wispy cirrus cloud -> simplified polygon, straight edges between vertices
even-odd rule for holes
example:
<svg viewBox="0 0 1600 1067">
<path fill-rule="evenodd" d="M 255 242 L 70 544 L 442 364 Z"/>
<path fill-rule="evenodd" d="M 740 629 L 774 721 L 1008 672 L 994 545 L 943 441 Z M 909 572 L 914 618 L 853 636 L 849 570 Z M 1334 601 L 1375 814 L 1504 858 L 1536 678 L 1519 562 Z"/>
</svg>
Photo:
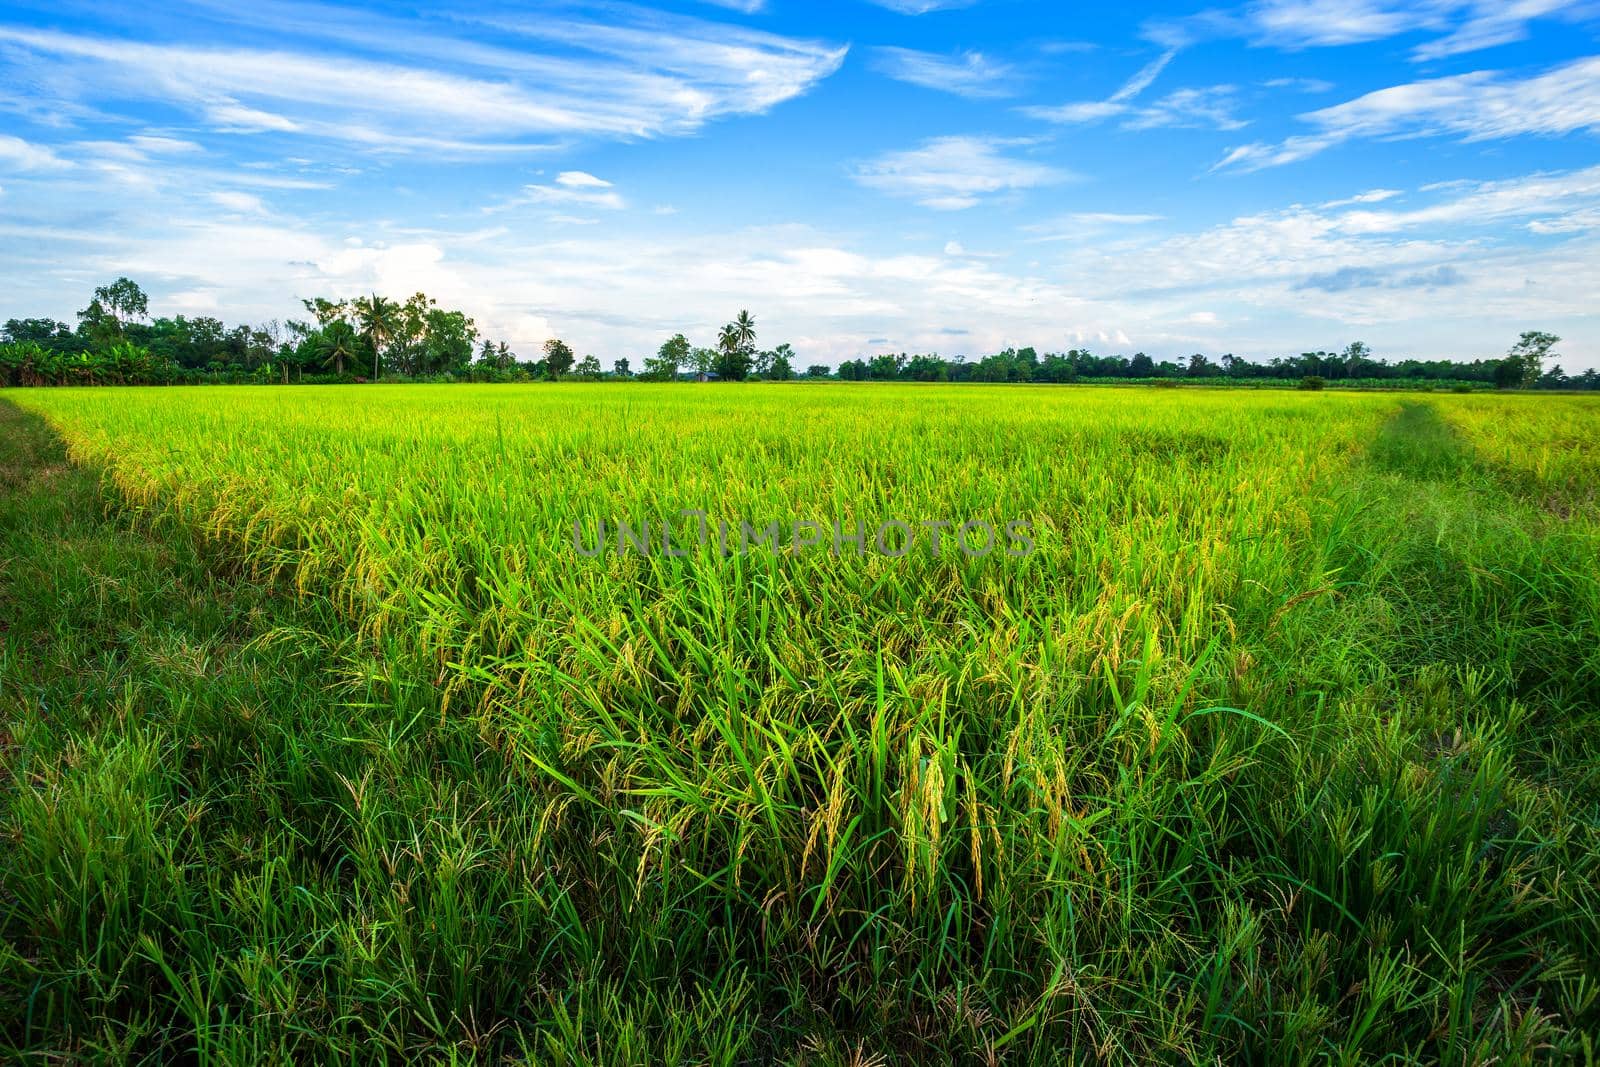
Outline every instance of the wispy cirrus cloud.
<svg viewBox="0 0 1600 1067">
<path fill-rule="evenodd" d="M 1096 212 L 1076 212 L 1061 217 L 1023 226 L 1023 232 L 1033 235 L 1025 239 L 1032 243 L 1083 241 L 1099 238 L 1108 234 L 1163 221 L 1162 215 L 1140 213 Z"/>
<path fill-rule="evenodd" d="M 989 98 L 1013 95 L 1017 89 L 1018 75 L 1014 68 L 994 61 L 975 51 L 963 52 L 952 56 L 896 47 L 883 47 L 876 50 L 875 59 L 876 69 L 893 79 L 927 88 L 972 98 Z"/>
<path fill-rule="evenodd" d="M 1005 154 L 1005 149 L 1030 143 L 1013 139 L 987 137 L 951 136 L 931 139 L 916 149 L 888 153 L 857 166 L 853 175 L 858 183 L 936 210 L 959 210 L 974 207 L 985 199 L 1064 181 L 1072 176 L 1067 172 L 1038 162 Z"/>
<path fill-rule="evenodd" d="M 516 197 L 485 211 L 500 211 L 523 205 L 561 206 L 612 210 L 620 210 L 626 207 L 625 200 L 609 181 L 583 171 L 563 171 L 550 183 L 525 185 Z M 550 216 L 550 218 L 567 222 L 580 221 L 570 216 Z"/>
<path fill-rule="evenodd" d="M 1576 0 L 1480 0 L 1471 6 L 1470 15 L 1446 36 L 1416 47 L 1413 54 L 1418 61 L 1430 61 L 1527 39 L 1529 33 L 1529 23 L 1540 18 L 1556 18 L 1576 20 L 1594 16 L 1597 9 L 1592 2 Z"/>
<path fill-rule="evenodd" d="M 1152 101 L 1140 102 L 1140 98 L 1156 81 L 1178 54 L 1176 50 L 1169 50 L 1146 64 L 1107 99 L 1023 108 L 1023 113 L 1037 119 L 1063 125 L 1087 124 L 1120 118 L 1123 128 L 1137 130 L 1161 128 L 1208 128 L 1227 130 L 1242 128 L 1246 122 L 1236 117 L 1237 88 L 1229 84 L 1178 89 Z"/>
<path fill-rule="evenodd" d="M 50 147 L 33 143 L 12 135 L 0 134 L 0 170 L 11 171 L 30 171 L 60 169 L 71 166 L 70 162 L 63 159 Z"/>
<path fill-rule="evenodd" d="M 1348 202 L 1358 207 L 1340 216 L 1340 228 L 1347 233 L 1388 233 L 1434 226 L 1469 228 L 1520 223 L 1535 233 L 1566 219 L 1580 218 L 1600 204 L 1600 166 L 1571 171 L 1534 174 L 1507 180 L 1480 182 L 1455 182 L 1426 191 L 1453 193 L 1453 197 L 1429 206 L 1402 211 L 1370 209 L 1366 205 L 1391 198 L 1385 189 L 1355 197 Z"/>
<path fill-rule="evenodd" d="M 576 18 L 465 20 L 434 24 L 392 23 L 375 14 L 367 25 L 336 8 L 323 20 L 302 17 L 307 8 L 267 4 L 227 17 L 264 29 L 295 20 L 303 28 L 293 49 L 136 40 L 0 26 L 0 73 L 8 68 L 40 87 L 35 99 L 55 97 L 63 111 L 89 103 L 101 107 L 152 101 L 181 108 L 217 132 L 297 135 L 390 152 L 430 150 L 460 153 L 527 150 L 548 139 L 594 138 L 629 139 L 689 133 L 722 116 L 760 113 L 804 93 L 839 68 L 846 48 L 761 33 L 698 19 L 623 9 L 631 21 L 589 22 Z M 468 31 L 504 38 L 519 34 L 545 47 L 511 48 L 476 41 Z"/>
<path fill-rule="evenodd" d="M 1145 25 L 1145 38 L 1170 48 L 1180 48 L 1211 39 L 1236 36 L 1259 46 L 1293 50 L 1361 44 L 1418 32 L 1440 35 L 1414 48 L 1413 59 L 1428 61 L 1525 39 L 1532 21 L 1549 18 L 1576 21 L 1596 16 L 1594 0 L 1256 0 L 1237 8 L 1205 11 L 1185 18 L 1152 20 Z"/>
<path fill-rule="evenodd" d="M 1375 91 L 1351 101 L 1300 116 L 1314 131 L 1271 144 L 1259 142 L 1232 148 L 1214 169 L 1252 171 L 1301 161 L 1354 140 L 1449 136 L 1472 142 L 1528 135 L 1553 136 L 1600 129 L 1600 57 L 1588 57 L 1522 80 L 1489 70 L 1420 81 Z"/>
<path fill-rule="evenodd" d="M 978 2 L 978 0 L 868 0 L 869 3 L 906 15 L 922 15 L 938 11 L 968 7 Z"/>
<path fill-rule="evenodd" d="M 1104 100 L 1084 101 L 1052 106 L 1032 106 L 1022 110 L 1031 117 L 1062 124 L 1088 123 L 1126 114 L 1133 109 L 1133 101 L 1150 87 L 1177 55 L 1177 50 L 1170 50 L 1145 64 L 1116 91 Z"/>
</svg>

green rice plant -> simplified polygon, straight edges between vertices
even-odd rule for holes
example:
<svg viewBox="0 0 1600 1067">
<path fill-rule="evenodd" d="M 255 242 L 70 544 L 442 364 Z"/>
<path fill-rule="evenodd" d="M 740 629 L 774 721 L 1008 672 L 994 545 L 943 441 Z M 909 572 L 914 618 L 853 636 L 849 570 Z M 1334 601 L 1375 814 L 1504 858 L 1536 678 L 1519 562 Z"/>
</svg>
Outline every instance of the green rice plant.
<svg viewBox="0 0 1600 1067">
<path fill-rule="evenodd" d="M 38 420 L 8 505 L 25 518 L 3 550 L 41 573 L 0 587 L 31 621 L 4 634 L 7 730 L 38 741 L 8 751 L 3 980 L 23 998 L 17 1051 L 196 1055 L 229 1062 L 345 1055 L 519 1057 L 535 1062 L 1449 1061 L 1592 1055 L 1600 945 L 1600 774 L 1592 728 L 1600 696 L 1600 524 L 1592 502 L 1600 406 L 1587 398 L 864 385 L 690 388 L 639 385 L 54 391 L 18 396 L 66 442 L 80 502 L 102 476 L 112 511 L 60 510 L 35 473 L 50 445 Z M 969 521 L 1027 521 L 1035 552 L 964 555 L 952 530 Z M 657 532 L 650 552 L 579 550 L 619 522 Z M 23 681 L 38 670 L 81 710 L 57 722 Z M 878 525 L 910 522 L 919 540 L 904 556 L 874 550 Z M 56 567 L 38 547 L 61 528 L 87 546 Z M 684 555 L 659 550 L 661 521 L 677 521 Z M 739 521 L 780 536 L 739 552 Z M 831 540 L 865 521 L 865 550 Z M 54 654 L 21 634 L 55 626 Z M 950 523 L 937 553 L 921 521 Z"/>
</svg>

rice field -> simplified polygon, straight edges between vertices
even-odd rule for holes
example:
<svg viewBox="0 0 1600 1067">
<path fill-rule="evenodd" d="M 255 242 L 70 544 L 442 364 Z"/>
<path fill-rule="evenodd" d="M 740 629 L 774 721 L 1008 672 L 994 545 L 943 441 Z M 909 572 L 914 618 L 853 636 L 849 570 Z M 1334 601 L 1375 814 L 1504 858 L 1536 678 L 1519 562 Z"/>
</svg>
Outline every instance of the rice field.
<svg viewBox="0 0 1600 1067">
<path fill-rule="evenodd" d="M 1 632 L 0 1027 L 18 1057 L 297 1063 L 352 1057 L 549 1063 L 1592 1062 L 1600 1013 L 1600 403 L 1584 397 L 865 385 L 611 385 L 30 390 L 10 398 Z"/>
</svg>

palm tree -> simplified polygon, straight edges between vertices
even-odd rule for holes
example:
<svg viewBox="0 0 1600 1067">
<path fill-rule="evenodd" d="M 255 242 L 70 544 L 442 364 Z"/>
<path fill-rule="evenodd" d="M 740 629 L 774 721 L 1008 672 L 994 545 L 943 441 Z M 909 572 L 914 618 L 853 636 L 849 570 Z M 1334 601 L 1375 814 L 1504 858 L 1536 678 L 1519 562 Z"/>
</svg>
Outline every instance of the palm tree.
<svg viewBox="0 0 1600 1067">
<path fill-rule="evenodd" d="M 717 372 L 722 379 L 733 381 L 742 380 L 748 373 L 748 364 L 738 323 L 730 323 L 721 330 L 718 337 L 719 356 L 716 362 Z"/>
<path fill-rule="evenodd" d="M 316 347 L 319 354 L 325 357 L 323 366 L 334 363 L 336 375 L 343 376 L 345 360 L 351 356 L 354 350 L 355 334 L 349 324 L 341 320 L 335 320 L 327 325 L 321 332 L 317 340 Z"/>
<path fill-rule="evenodd" d="M 356 312 L 362 327 L 363 335 L 373 349 L 373 379 L 378 379 L 380 372 L 380 355 L 384 342 L 393 336 L 397 329 L 398 307 L 393 301 L 374 293 L 370 298 L 357 298 L 354 302 Z"/>
<path fill-rule="evenodd" d="M 738 345 L 743 349 L 747 349 L 754 344 L 756 337 L 756 326 L 753 318 L 747 310 L 741 310 L 731 327 L 735 332 Z"/>
</svg>

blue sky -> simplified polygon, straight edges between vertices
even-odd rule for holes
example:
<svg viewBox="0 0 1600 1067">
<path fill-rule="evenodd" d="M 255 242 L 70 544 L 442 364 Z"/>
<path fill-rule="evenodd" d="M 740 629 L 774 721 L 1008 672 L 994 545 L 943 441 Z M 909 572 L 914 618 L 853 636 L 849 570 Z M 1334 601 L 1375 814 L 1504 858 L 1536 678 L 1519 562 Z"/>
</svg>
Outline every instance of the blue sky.
<svg viewBox="0 0 1600 1067">
<path fill-rule="evenodd" d="M 1198 351 L 1265 357 L 1363 340 L 1387 357 L 1496 356 L 1525 328 L 1557 331 L 1568 371 L 1600 365 L 1600 0 L 1253 0 L 1120 6 L 1014 0 L 686 0 L 658 3 L 554 2 L 444 10 L 309 2 L 174 2 L 154 7 L 32 0 L 0 4 L 0 315 L 73 315 L 94 285 L 126 273 L 147 286 L 156 313 L 216 314 L 231 321 L 294 317 L 301 297 L 428 291 L 528 356 L 551 334 L 603 359 L 640 358 L 678 329 L 703 344 L 741 307 L 756 314 L 763 343 L 793 342 L 805 364 L 893 349 L 979 356 L 1008 345 L 1176 356 Z"/>
</svg>

